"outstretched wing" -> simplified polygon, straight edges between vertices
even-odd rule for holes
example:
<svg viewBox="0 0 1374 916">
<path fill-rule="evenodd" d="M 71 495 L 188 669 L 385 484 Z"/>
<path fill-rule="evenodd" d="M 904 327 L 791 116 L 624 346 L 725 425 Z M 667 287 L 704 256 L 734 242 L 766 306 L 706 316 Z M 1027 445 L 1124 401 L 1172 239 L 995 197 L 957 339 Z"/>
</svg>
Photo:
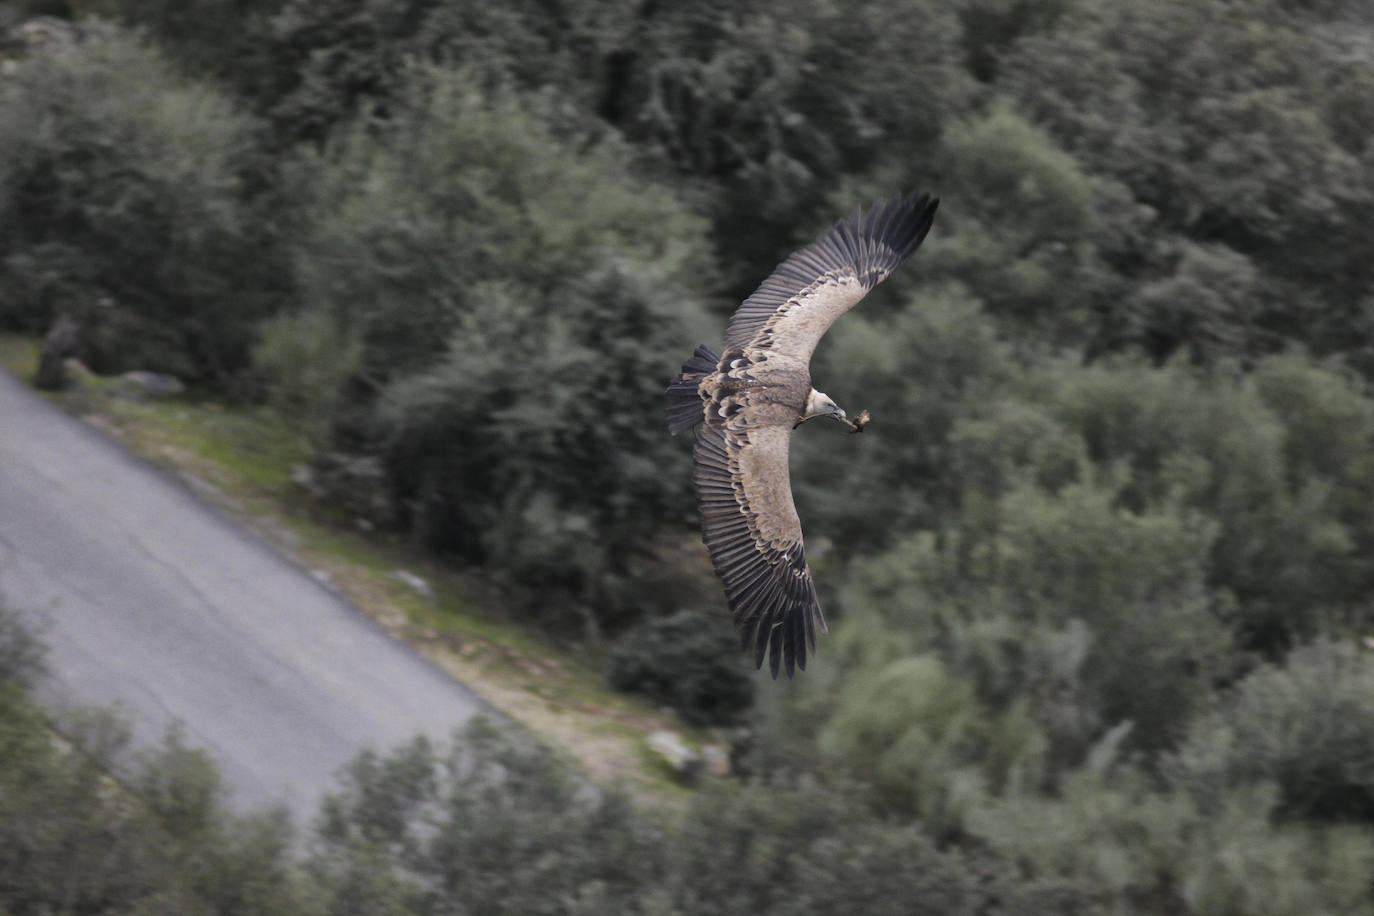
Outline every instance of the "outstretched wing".
<svg viewBox="0 0 1374 916">
<path fill-rule="evenodd" d="M 791 431 L 788 426 L 740 427 L 709 421 L 700 428 L 694 455 L 694 478 L 702 520 L 703 537 L 715 569 L 723 581 L 728 602 L 741 635 L 742 649 L 753 647 L 756 667 L 768 656 L 772 675 L 776 678 L 781 664 L 790 678 L 795 668 L 804 670 L 809 652 L 814 652 L 816 629 L 826 629 L 814 586 L 804 555 L 800 524 L 789 487 L 788 450 Z"/>
<path fill-rule="evenodd" d="M 801 530 L 790 487 L 788 460 L 791 429 L 811 388 L 805 365 L 824 332 L 917 248 L 928 233 L 938 202 L 927 195 L 898 196 L 864 214 L 861 210 L 785 260 L 737 310 L 726 331 L 725 356 L 737 355 L 743 362 L 713 377 L 707 366 L 688 363 L 669 391 L 671 428 L 676 432 L 702 422 L 695 449 L 694 476 L 705 542 L 746 648 L 753 647 L 756 665 L 768 657 L 774 678 L 783 667 L 789 677 L 804 666 L 825 623 L 804 554 Z M 756 373 L 749 348 L 769 350 L 798 359 Z"/>
<path fill-rule="evenodd" d="M 891 274 L 923 241 L 931 225 L 939 201 L 926 195 L 897 196 L 874 207 L 866 214 L 859 210 L 848 220 L 841 220 L 816 241 L 789 256 L 737 310 L 730 321 L 725 338 L 726 351 L 750 346 L 770 348 L 808 362 L 817 343 L 835 320 L 855 305 L 871 288 Z"/>
</svg>

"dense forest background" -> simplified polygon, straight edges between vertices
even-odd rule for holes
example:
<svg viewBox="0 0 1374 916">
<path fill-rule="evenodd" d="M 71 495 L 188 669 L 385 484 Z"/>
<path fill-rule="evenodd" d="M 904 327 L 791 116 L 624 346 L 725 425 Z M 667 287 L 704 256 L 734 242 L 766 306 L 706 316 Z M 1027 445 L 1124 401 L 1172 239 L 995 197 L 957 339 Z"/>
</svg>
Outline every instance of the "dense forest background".
<svg viewBox="0 0 1374 916">
<path fill-rule="evenodd" d="M 322 498 L 513 589 L 528 617 L 553 635 L 609 647 L 614 682 L 658 695 L 693 720 L 750 724 L 752 779 L 710 791 L 670 826 L 608 794 L 589 798 L 551 758 L 489 735 L 453 752 L 421 745 L 361 761 L 314 831 L 306 874 L 273 868 L 284 828 L 269 819 L 209 827 L 177 806 L 199 797 L 148 781 L 156 830 L 201 837 L 193 863 L 157 846 L 143 863 L 208 912 L 884 913 L 1374 913 L 1374 6 L 1356 0 L 906 0 L 895 2 L 659 0 L 96 0 L 8 4 L 12 21 L 43 12 L 76 19 L 72 32 L 14 31 L 0 85 L 0 326 L 39 334 L 70 315 L 91 368 L 170 371 L 213 396 L 274 404 L 309 437 Z M 934 232 L 915 258 L 826 337 L 812 366 L 819 388 L 876 418 L 863 438 L 804 428 L 794 452 L 794 488 L 832 632 L 799 680 L 752 691 L 732 652 L 722 605 L 701 599 L 686 444 L 665 435 L 662 388 L 697 343 L 717 343 L 727 315 L 777 261 L 853 208 L 910 187 L 943 198 Z M 62 848 L 0 827 L 0 911 L 192 912 L 114 888 L 100 905 L 72 903 Z M 16 882 L 15 849 L 52 857 L 52 893 Z M 25 761 L 0 740 L 0 787 Z M 71 835 L 106 823 L 85 813 Z"/>
</svg>

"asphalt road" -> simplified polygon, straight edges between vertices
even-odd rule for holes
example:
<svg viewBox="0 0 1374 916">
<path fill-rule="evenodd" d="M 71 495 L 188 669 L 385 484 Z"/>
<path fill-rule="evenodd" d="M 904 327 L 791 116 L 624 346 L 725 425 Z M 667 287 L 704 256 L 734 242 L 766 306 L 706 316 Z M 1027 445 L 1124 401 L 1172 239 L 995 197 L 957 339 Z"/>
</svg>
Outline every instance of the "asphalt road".
<svg viewBox="0 0 1374 916">
<path fill-rule="evenodd" d="M 135 746 L 155 746 L 171 723 L 182 722 L 188 742 L 213 754 L 238 803 L 286 802 L 300 821 L 313 815 L 338 770 L 364 747 L 387 749 L 421 732 L 443 739 L 474 713 L 488 711 L 474 695 L 264 544 L 92 429 L 53 408 L 0 371 L 0 602 L 38 622 L 50 673 L 38 686 L 39 697 L 52 707 L 117 706 L 133 726 Z"/>
</svg>

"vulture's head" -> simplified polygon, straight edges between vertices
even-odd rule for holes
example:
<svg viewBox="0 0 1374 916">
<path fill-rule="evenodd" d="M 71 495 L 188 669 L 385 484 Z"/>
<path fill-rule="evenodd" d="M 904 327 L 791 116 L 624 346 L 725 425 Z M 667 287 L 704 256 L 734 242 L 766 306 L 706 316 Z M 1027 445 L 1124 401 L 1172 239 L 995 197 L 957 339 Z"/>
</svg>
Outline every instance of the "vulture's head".
<svg viewBox="0 0 1374 916">
<path fill-rule="evenodd" d="M 812 388 L 807 399 L 803 419 L 809 419 L 820 416 L 830 416 L 838 420 L 844 420 L 846 416 L 845 412 L 827 395 Z"/>
</svg>

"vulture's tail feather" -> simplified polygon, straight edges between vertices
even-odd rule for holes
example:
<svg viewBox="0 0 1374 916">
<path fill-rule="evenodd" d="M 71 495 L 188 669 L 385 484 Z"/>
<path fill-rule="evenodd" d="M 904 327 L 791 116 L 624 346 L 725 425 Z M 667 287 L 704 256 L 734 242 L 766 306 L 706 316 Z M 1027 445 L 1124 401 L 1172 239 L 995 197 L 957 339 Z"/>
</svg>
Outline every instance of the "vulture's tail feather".
<svg viewBox="0 0 1374 916">
<path fill-rule="evenodd" d="M 702 378 L 715 371 L 719 362 L 719 357 L 704 345 L 698 347 L 691 358 L 683 364 L 681 374 L 671 382 L 667 390 L 669 430 L 673 435 L 689 430 L 703 420 L 703 406 L 698 390 Z"/>
</svg>

